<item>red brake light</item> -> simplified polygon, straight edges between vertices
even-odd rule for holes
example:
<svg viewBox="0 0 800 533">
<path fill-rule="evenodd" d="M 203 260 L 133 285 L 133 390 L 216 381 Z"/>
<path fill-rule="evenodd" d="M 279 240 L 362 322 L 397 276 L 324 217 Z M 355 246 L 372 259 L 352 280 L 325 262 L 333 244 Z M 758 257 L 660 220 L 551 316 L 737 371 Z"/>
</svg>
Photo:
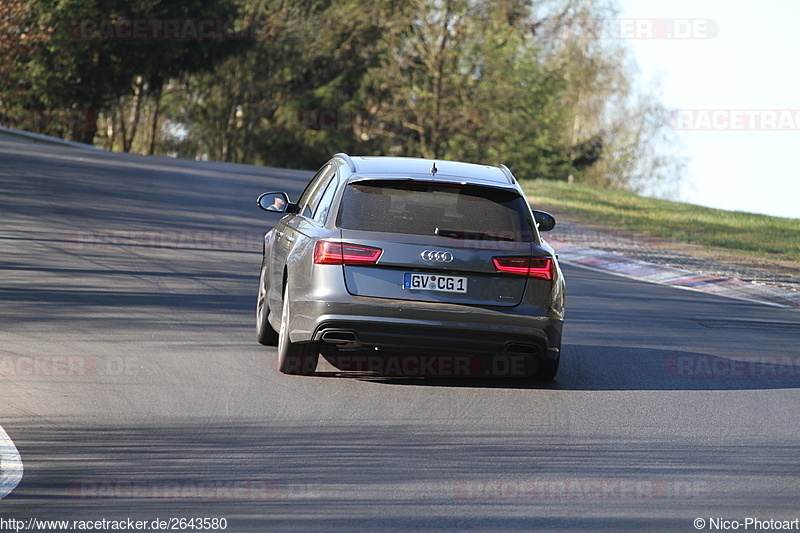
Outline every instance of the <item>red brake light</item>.
<svg viewBox="0 0 800 533">
<path fill-rule="evenodd" d="M 522 275 L 549 280 L 552 280 L 554 276 L 554 264 L 551 258 L 536 258 L 514 257 L 495 257 L 493 261 L 498 272 L 504 272 Z"/>
<path fill-rule="evenodd" d="M 340 242 L 322 241 L 316 242 L 314 253 L 314 264 L 321 264 L 347 265 L 356 264 L 363 265 L 370 264 L 376 264 L 384 251 L 379 248 L 371 247 Z"/>
</svg>

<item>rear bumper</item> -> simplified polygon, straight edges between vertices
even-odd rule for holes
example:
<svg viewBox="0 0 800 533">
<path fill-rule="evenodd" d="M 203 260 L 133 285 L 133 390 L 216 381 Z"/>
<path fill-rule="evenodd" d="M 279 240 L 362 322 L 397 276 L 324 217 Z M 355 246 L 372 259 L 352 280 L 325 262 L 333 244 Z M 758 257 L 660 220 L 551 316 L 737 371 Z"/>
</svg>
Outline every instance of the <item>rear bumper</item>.
<svg viewBox="0 0 800 533">
<path fill-rule="evenodd" d="M 560 350 L 563 319 L 540 315 L 542 309 L 524 306 L 491 308 L 449 304 L 414 302 L 365 297 L 351 297 L 349 302 L 292 301 L 293 317 L 290 336 L 292 342 L 330 342 L 332 338 L 339 337 L 339 342 L 348 335 L 331 335 L 331 333 L 351 332 L 357 345 L 402 350 L 475 353 L 519 353 L 541 357 L 557 358 Z"/>
</svg>

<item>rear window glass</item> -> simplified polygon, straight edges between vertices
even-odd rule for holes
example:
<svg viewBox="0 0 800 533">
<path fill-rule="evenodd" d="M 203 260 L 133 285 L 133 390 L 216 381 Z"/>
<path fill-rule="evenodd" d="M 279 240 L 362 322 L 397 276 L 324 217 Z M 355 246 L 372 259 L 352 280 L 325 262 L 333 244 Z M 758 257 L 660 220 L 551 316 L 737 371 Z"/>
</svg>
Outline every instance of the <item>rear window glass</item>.
<svg viewBox="0 0 800 533">
<path fill-rule="evenodd" d="M 345 189 L 336 223 L 340 228 L 370 231 L 423 235 L 439 235 L 457 238 L 493 239 L 506 241 L 529 242 L 533 240 L 533 233 L 527 201 L 514 191 L 478 186 L 451 186 L 428 183 L 376 180 L 351 183 Z"/>
</svg>

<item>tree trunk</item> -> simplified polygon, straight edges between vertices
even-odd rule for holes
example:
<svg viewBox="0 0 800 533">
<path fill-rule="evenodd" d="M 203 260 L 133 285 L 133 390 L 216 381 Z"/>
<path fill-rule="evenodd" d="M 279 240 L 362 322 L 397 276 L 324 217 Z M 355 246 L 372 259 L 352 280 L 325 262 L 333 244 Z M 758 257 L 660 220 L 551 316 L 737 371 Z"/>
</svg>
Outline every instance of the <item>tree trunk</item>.
<svg viewBox="0 0 800 533">
<path fill-rule="evenodd" d="M 150 141 L 147 153 L 150 155 L 154 155 L 159 128 L 160 108 L 160 104 L 163 88 L 163 84 L 162 84 L 154 88 L 153 94 L 154 108 L 151 128 L 150 137 Z"/>
<path fill-rule="evenodd" d="M 131 150 L 133 142 L 137 132 L 140 116 L 141 108 L 143 97 L 144 81 L 142 77 L 138 77 L 135 85 L 134 106 L 132 112 L 130 128 L 130 135 L 125 135 L 123 138 L 123 151 L 127 153 Z"/>
</svg>

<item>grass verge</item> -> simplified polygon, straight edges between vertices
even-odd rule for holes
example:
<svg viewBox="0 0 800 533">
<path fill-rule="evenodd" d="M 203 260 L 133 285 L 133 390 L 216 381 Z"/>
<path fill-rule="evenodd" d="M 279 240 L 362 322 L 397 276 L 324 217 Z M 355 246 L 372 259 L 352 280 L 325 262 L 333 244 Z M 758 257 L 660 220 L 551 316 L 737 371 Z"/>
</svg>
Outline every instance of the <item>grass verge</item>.
<svg viewBox="0 0 800 533">
<path fill-rule="evenodd" d="M 568 216 L 577 222 L 584 221 L 699 245 L 721 248 L 737 254 L 783 260 L 800 261 L 800 220 L 708 208 L 690 204 L 642 197 L 625 191 L 614 191 L 583 185 L 547 180 L 528 180 L 521 183 L 533 206 L 552 211 L 554 215 Z"/>
</svg>

